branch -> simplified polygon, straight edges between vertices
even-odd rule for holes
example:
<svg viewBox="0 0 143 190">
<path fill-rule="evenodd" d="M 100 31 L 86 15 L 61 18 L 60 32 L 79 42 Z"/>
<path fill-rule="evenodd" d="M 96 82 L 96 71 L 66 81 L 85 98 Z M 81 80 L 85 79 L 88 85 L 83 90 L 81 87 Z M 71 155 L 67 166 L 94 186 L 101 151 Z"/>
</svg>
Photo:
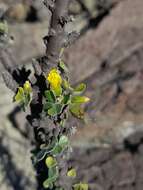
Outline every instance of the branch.
<svg viewBox="0 0 143 190">
<path fill-rule="evenodd" d="M 46 54 L 38 60 L 35 60 L 33 64 L 34 72 L 32 76 L 30 75 L 30 71 L 24 68 L 15 70 L 11 70 L 8 57 L 2 61 L 6 64 L 7 73 L 3 77 L 7 86 L 16 93 L 15 100 L 20 104 L 24 111 L 29 105 L 30 111 L 26 117 L 33 129 L 35 140 L 34 144 L 35 146 L 32 152 L 32 160 L 37 174 L 38 190 L 50 189 L 54 190 L 59 189 L 71 190 L 73 186 L 74 181 L 73 177 L 76 176 L 76 172 L 74 168 L 71 170 L 67 163 L 71 149 L 69 143 L 69 137 L 71 134 L 72 126 L 64 124 L 68 118 L 68 111 L 78 118 L 83 118 L 83 111 L 77 102 L 85 103 L 89 101 L 89 98 L 84 96 L 79 97 L 80 101 L 77 101 L 73 90 L 70 90 L 70 83 L 68 87 L 64 87 L 63 81 L 68 81 L 68 74 L 66 71 L 66 67 L 61 60 L 61 49 L 76 39 L 78 33 L 74 32 L 67 34 L 65 31 L 65 24 L 71 20 L 68 14 L 68 7 L 71 0 L 44 0 L 44 2 L 52 14 L 49 32 L 48 31 L 48 36 L 44 37 L 44 41 L 46 46 Z M 74 104 L 79 107 L 76 111 L 72 110 L 71 103 L 75 99 Z M 49 66 L 55 67 L 55 69 L 52 68 L 49 72 Z M 86 85 L 82 84 L 82 89 L 85 89 Z M 76 184 L 80 189 L 80 184 Z M 18 85 L 21 87 L 17 89 Z"/>
<path fill-rule="evenodd" d="M 55 5 L 54 7 L 52 16 L 51 21 L 50 30 L 48 34 L 49 35 L 44 38 L 45 41 L 44 41 L 46 45 L 46 55 L 48 59 L 48 63 L 49 62 L 53 64 L 57 64 L 59 60 L 60 51 L 64 44 L 65 35 L 65 25 L 68 21 L 68 9 L 70 1 L 71 0 L 56 0 Z M 47 65 L 45 68 L 45 71 L 47 71 Z"/>
</svg>

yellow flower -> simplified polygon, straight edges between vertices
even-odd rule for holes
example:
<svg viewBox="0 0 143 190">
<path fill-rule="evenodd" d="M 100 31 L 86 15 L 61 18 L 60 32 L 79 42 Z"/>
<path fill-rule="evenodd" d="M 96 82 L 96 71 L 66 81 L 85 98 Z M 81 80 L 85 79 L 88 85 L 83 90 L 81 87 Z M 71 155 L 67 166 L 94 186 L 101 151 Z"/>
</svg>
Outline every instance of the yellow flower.
<svg viewBox="0 0 143 190">
<path fill-rule="evenodd" d="M 32 90 L 31 85 L 29 81 L 27 81 L 25 82 L 23 87 L 25 92 L 28 93 L 30 93 Z"/>
<path fill-rule="evenodd" d="M 47 79 L 52 87 L 56 87 L 60 85 L 61 85 L 62 81 L 62 79 L 60 75 L 59 76 L 59 72 L 55 69 L 52 69 L 49 74 L 47 78 Z"/>
<path fill-rule="evenodd" d="M 47 79 L 50 84 L 51 90 L 53 90 L 56 94 L 57 96 L 61 94 L 62 88 L 61 90 L 62 79 L 57 69 L 52 69 L 49 74 L 48 73 Z"/>
</svg>

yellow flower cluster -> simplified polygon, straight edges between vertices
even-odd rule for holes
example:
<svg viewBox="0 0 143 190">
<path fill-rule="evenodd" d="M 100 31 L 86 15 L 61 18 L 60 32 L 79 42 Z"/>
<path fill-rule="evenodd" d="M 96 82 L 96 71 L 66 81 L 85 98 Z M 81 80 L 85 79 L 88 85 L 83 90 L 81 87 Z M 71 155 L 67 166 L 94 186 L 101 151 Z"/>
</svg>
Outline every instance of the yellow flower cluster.
<svg viewBox="0 0 143 190">
<path fill-rule="evenodd" d="M 61 89 L 62 79 L 57 69 L 52 69 L 49 74 L 48 73 L 47 79 L 50 85 L 51 89 L 52 90 L 57 94 L 55 95 L 60 95 L 61 93 Z"/>
</svg>

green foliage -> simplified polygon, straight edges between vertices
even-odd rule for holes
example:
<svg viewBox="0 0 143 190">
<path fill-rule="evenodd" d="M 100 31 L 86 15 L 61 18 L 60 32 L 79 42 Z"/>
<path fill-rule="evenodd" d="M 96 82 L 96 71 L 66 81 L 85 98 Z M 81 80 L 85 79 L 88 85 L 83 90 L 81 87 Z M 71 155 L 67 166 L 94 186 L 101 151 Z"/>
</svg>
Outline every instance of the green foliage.
<svg viewBox="0 0 143 190">
<path fill-rule="evenodd" d="M 49 90 L 46 90 L 45 93 L 45 95 L 47 102 L 54 103 L 55 103 L 56 99 L 55 95 L 54 95 L 53 91 Z"/>
<path fill-rule="evenodd" d="M 49 90 L 49 89 L 45 91 L 45 97 L 44 110 L 46 113 L 48 115 L 53 117 L 58 116 L 60 117 L 61 114 L 63 114 L 65 106 L 67 108 L 66 111 L 69 110 L 73 116 L 77 117 L 78 118 L 83 119 L 84 115 L 84 111 L 82 105 L 83 104 L 88 102 L 89 100 L 89 98 L 81 95 L 85 90 L 86 89 L 86 85 L 83 83 L 79 84 L 77 87 L 73 88 L 71 86 L 67 79 L 60 76 L 59 74 L 60 72 L 65 74 L 67 72 L 67 68 L 63 62 L 61 61 L 60 60 L 59 66 L 59 70 L 57 69 L 52 69 L 49 75 L 48 74 L 48 79 L 50 82 L 51 83 L 55 85 L 56 83 L 59 84 L 58 87 L 63 88 L 61 91 L 59 96 L 57 98 L 57 94 L 55 91 Z M 66 117 L 64 121 L 64 119 L 60 122 L 61 126 L 64 126 L 66 119 Z M 54 78 L 58 77 L 57 78 L 57 79 Z M 61 82 L 62 80 L 62 84 Z"/>
<path fill-rule="evenodd" d="M 27 119 L 33 128 L 35 140 L 34 142 L 35 148 L 31 151 L 32 157 L 32 162 L 37 174 L 37 179 L 39 182 L 39 189 L 64 190 L 70 189 L 75 190 L 88 190 L 88 185 L 83 183 L 75 184 L 73 180 L 78 175 L 74 168 L 69 168 L 67 163 L 63 163 L 64 160 L 66 162 L 71 152 L 69 137 L 72 133 L 73 126 L 66 126 L 66 122 L 70 114 L 71 115 L 80 119 L 84 119 L 84 104 L 88 102 L 89 98 L 83 95 L 83 94 L 86 89 L 86 85 L 82 83 L 74 87 L 70 83 L 68 74 L 69 72 L 68 68 L 61 58 L 64 51 L 62 47 L 58 57 L 59 48 L 54 52 L 52 46 L 47 47 L 46 55 L 37 60 L 33 66 L 35 73 L 24 70 L 17 69 L 12 71 L 10 79 L 13 84 L 12 88 L 15 93 L 13 100 L 19 104 L 23 108 L 24 112 L 29 105 Z M 51 9 L 52 17 L 50 27 L 52 27 L 55 21 L 62 27 L 59 40 L 64 43 L 58 43 L 60 44 L 66 46 L 66 39 L 62 39 L 66 34 L 64 30 L 67 18 L 66 11 L 61 14 L 54 17 L 53 8 L 56 4 L 58 5 L 57 1 L 52 0 L 48 5 L 50 11 Z M 12 39 L 8 34 L 8 24 L 2 19 L 0 22 L 0 47 L 5 48 Z M 49 41 L 49 35 L 44 38 L 45 46 L 52 42 L 54 36 L 54 42 L 57 46 L 56 37 L 60 34 L 57 28 L 49 28 L 51 33 Z M 69 183 L 69 188 L 65 188 L 66 184 L 61 184 L 63 176 Z M 60 59 L 53 69 L 50 67 L 54 59 Z M 59 14 L 62 10 L 59 9 L 56 14 Z M 16 92 L 17 83 L 19 86 Z M 68 39 L 70 43 L 69 33 L 68 35 Z M 34 74 L 32 78 L 31 74 Z M 22 83 L 26 80 L 26 83 Z M 68 5 L 68 0 L 66 4 Z"/>
<path fill-rule="evenodd" d="M 41 161 L 42 160 L 44 160 L 47 155 L 50 155 L 48 154 L 55 156 L 53 157 L 57 156 L 62 153 L 65 149 L 69 147 L 69 140 L 67 136 L 63 135 L 62 135 L 59 140 L 56 139 L 51 142 L 51 144 L 50 144 L 46 147 L 41 147 L 41 150 L 37 152 L 33 151 L 32 152 L 34 156 L 34 162 L 35 164 Z"/>
<path fill-rule="evenodd" d="M 43 182 L 43 186 L 44 188 L 48 188 L 52 189 L 53 188 L 53 184 L 57 179 L 59 175 L 59 170 L 57 166 L 57 162 L 56 159 L 51 156 L 49 156 L 48 158 L 47 156 L 45 163 L 46 161 L 46 165 L 48 168 L 48 178 Z"/>
<path fill-rule="evenodd" d="M 69 143 L 68 137 L 63 135 L 63 136 L 60 137 L 59 141 L 59 145 L 64 148 L 64 147 L 68 145 Z"/>
<path fill-rule="evenodd" d="M 63 105 L 58 103 L 54 104 L 51 104 L 51 107 L 49 108 L 47 113 L 49 114 L 47 115 L 54 116 L 55 116 L 61 113 L 62 111 Z"/>
<path fill-rule="evenodd" d="M 66 121 L 68 117 L 69 113 L 78 118 L 83 119 L 84 117 L 84 112 L 83 105 L 89 101 L 88 97 L 82 95 L 86 88 L 86 85 L 82 83 L 74 88 L 70 85 L 67 74 L 68 70 L 65 64 L 60 60 L 57 68 L 52 68 L 45 79 L 47 83 L 47 87 L 42 97 L 42 103 L 43 109 L 42 113 L 51 120 L 52 120 L 56 127 L 62 131 L 57 136 L 53 136 L 48 143 L 43 144 L 36 150 L 32 150 L 33 157 L 32 155 L 33 165 L 36 167 L 39 163 L 44 162 L 48 172 L 48 175 L 43 184 L 44 189 L 66 190 L 61 187 L 55 185 L 59 177 L 60 173 L 60 167 L 58 161 L 59 156 L 64 156 L 65 152 L 69 152 L 70 148 L 68 133 L 65 133 L 66 129 Z M 16 95 L 14 96 L 14 100 L 19 103 L 25 109 L 30 103 L 32 99 L 32 88 L 30 82 L 26 81 L 23 86 L 18 88 Z M 67 172 L 65 177 L 69 177 L 69 179 L 75 178 L 77 174 L 75 169 L 71 167 Z M 81 184 L 75 184 L 73 187 L 74 190 L 88 190 L 88 185 L 80 183 Z"/>
<path fill-rule="evenodd" d="M 23 86 L 24 87 L 19 87 L 17 93 L 14 97 L 14 101 L 19 102 L 17 103 L 21 104 L 22 107 L 25 112 L 25 109 L 29 104 L 31 100 L 32 91 L 31 84 L 30 85 L 29 81 L 26 81 Z"/>
<path fill-rule="evenodd" d="M 43 187 L 46 188 L 52 189 L 53 188 L 53 184 L 57 179 L 59 175 L 59 172 L 57 167 L 51 167 L 50 169 L 49 167 L 48 173 L 48 177 L 43 183 Z"/>
<path fill-rule="evenodd" d="M 70 103 L 71 95 L 69 94 L 67 94 L 62 97 L 62 102 L 61 103 L 65 105 L 68 105 Z"/>
<path fill-rule="evenodd" d="M 69 141 L 67 136 L 61 136 L 59 140 L 55 145 L 52 151 L 51 151 L 54 156 L 55 156 L 62 153 L 69 145 Z"/>
<path fill-rule="evenodd" d="M 45 161 L 46 165 L 49 170 L 48 171 L 48 177 L 44 182 L 43 184 L 44 188 L 48 188 L 52 189 L 53 188 L 53 184 L 57 179 L 59 175 L 59 170 L 58 165 L 56 159 L 52 156 L 48 156 Z M 50 150 L 50 154 L 54 155 L 55 156 L 59 155 L 64 149 L 68 147 L 69 142 L 68 137 L 64 136 L 61 136 L 59 140 L 55 145 L 51 151 Z"/>
</svg>

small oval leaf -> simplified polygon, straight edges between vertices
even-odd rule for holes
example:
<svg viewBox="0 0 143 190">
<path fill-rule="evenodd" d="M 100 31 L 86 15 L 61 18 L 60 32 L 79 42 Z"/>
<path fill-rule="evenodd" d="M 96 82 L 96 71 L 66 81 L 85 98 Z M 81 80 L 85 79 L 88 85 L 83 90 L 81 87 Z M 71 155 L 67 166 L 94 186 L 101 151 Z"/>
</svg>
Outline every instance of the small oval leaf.
<svg viewBox="0 0 143 190">
<path fill-rule="evenodd" d="M 83 83 L 79 84 L 74 90 L 75 95 L 76 94 L 80 94 L 84 92 L 86 88 L 86 84 Z"/>
<path fill-rule="evenodd" d="M 45 92 L 45 96 L 48 102 L 55 103 L 55 97 L 53 92 L 49 90 L 46 90 Z"/>
<path fill-rule="evenodd" d="M 70 169 L 67 173 L 68 178 L 69 177 L 74 177 L 72 178 L 76 177 L 77 173 L 76 175 L 76 170 L 74 168 Z"/>
<path fill-rule="evenodd" d="M 53 156 L 48 156 L 45 161 L 46 165 L 48 168 L 52 168 L 52 167 L 56 166 L 57 162 L 56 162 L 55 158 L 51 157 Z"/>
<path fill-rule="evenodd" d="M 83 119 L 84 117 L 84 111 L 82 107 L 81 108 L 80 104 L 71 104 L 70 107 L 70 111 L 72 115 L 80 119 Z"/>
<path fill-rule="evenodd" d="M 68 145 L 69 143 L 68 137 L 63 135 L 63 136 L 60 137 L 59 141 L 59 145 L 63 147 Z"/>
<path fill-rule="evenodd" d="M 48 114 L 51 116 L 55 116 L 61 113 L 62 111 L 63 105 L 59 104 L 53 104 L 51 108 L 48 110 Z"/>
</svg>

